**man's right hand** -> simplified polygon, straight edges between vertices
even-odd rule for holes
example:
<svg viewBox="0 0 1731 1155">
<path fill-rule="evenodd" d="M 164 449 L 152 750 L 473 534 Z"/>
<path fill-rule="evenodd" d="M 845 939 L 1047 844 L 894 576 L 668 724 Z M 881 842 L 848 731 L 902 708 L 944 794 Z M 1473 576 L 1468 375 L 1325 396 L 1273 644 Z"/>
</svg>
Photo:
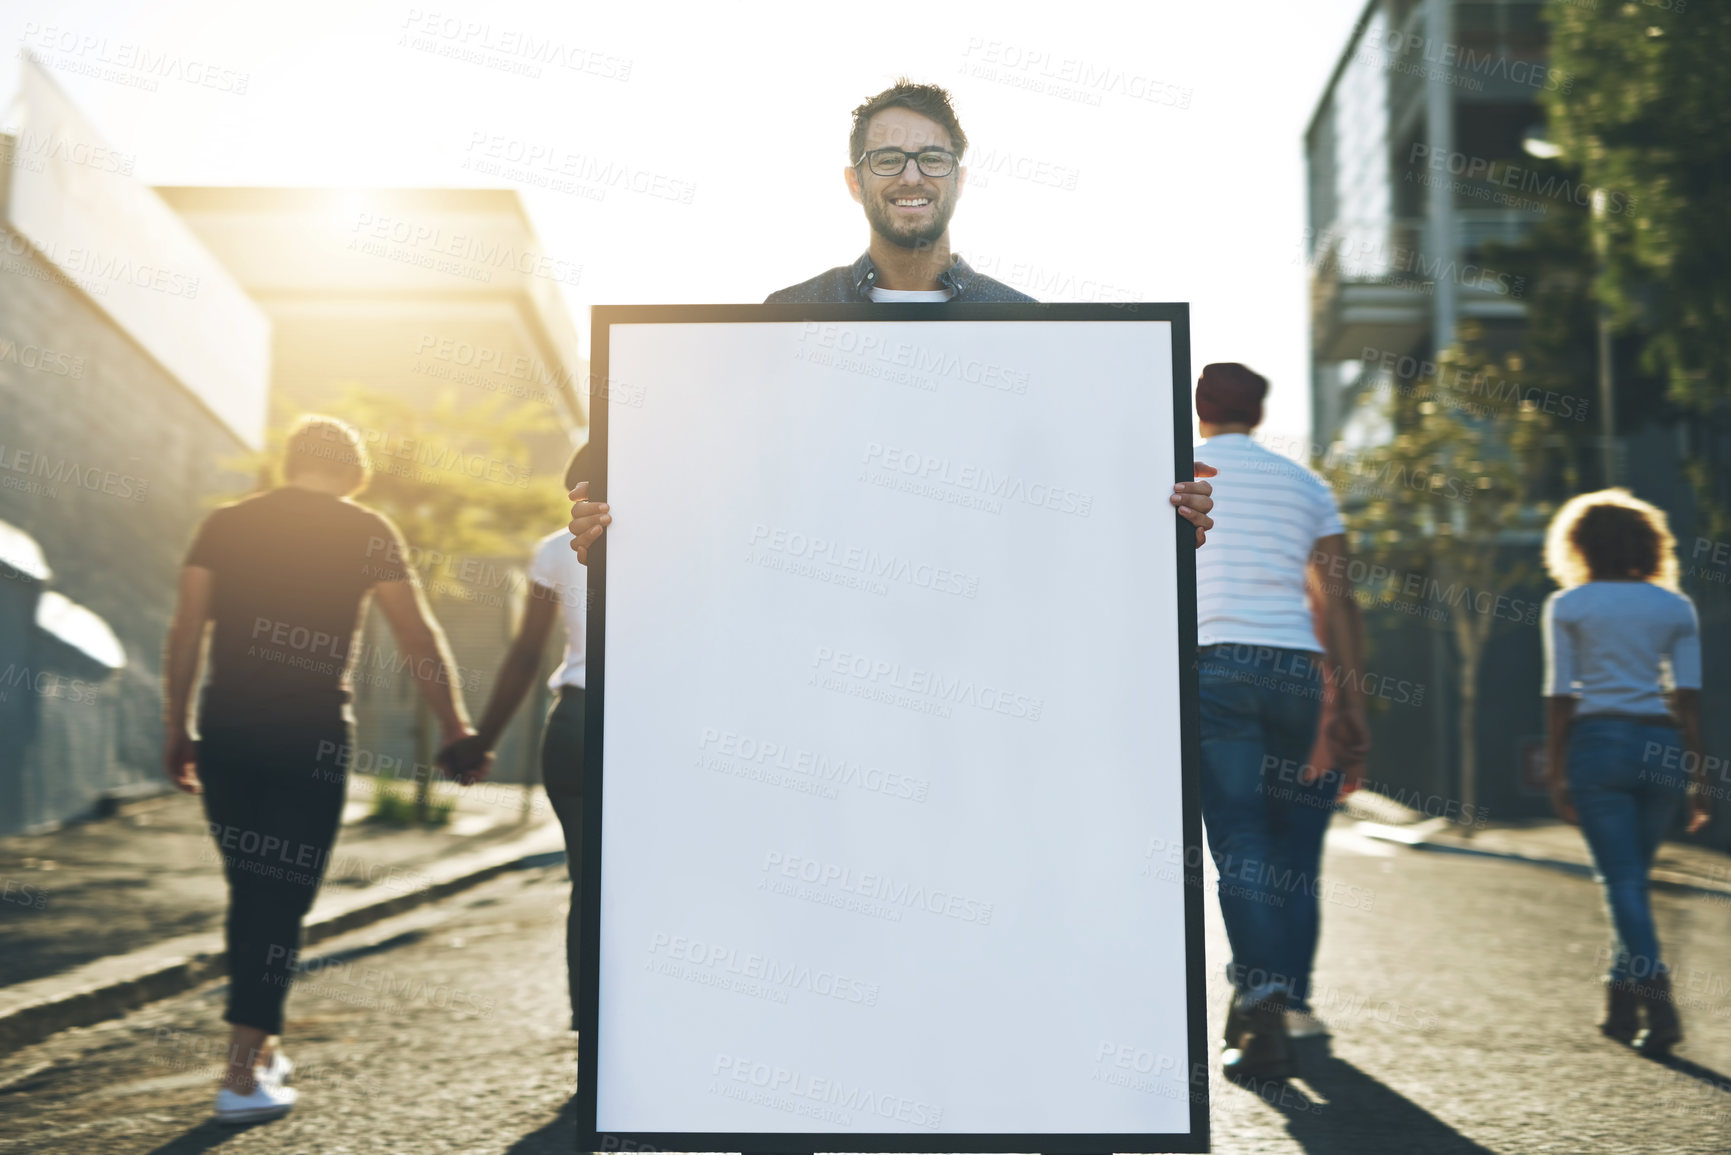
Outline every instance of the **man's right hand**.
<svg viewBox="0 0 1731 1155">
<path fill-rule="evenodd" d="M 577 553 L 580 563 L 587 565 L 587 550 L 601 535 L 604 529 L 612 521 L 607 503 L 587 501 L 589 483 L 585 481 L 579 483 L 568 495 L 574 503 L 572 507 L 572 518 L 567 527 L 574 537 L 571 546 Z"/>
<path fill-rule="evenodd" d="M 1363 702 L 1348 699 L 1330 705 L 1326 713 L 1325 727 L 1327 763 L 1341 772 L 1342 782 L 1336 797 L 1344 798 L 1361 787 L 1364 767 L 1370 750 L 1369 730 Z M 1301 772 L 1300 781 L 1314 782 L 1322 773 L 1322 767 L 1308 766 Z"/>
<path fill-rule="evenodd" d="M 1328 723 L 1328 736 L 1331 749 L 1341 762 L 1362 764 L 1369 753 L 1370 739 L 1368 724 L 1363 703 L 1348 700 L 1340 703 L 1337 711 Z"/>
</svg>

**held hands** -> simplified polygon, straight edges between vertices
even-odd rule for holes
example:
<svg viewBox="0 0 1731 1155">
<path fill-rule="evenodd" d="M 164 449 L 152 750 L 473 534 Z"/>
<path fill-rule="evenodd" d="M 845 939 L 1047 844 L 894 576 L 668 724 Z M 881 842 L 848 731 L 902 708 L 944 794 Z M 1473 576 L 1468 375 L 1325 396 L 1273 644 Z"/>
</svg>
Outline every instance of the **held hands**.
<svg viewBox="0 0 1731 1155">
<path fill-rule="evenodd" d="M 453 740 L 449 740 L 436 756 L 435 762 L 445 774 L 463 785 L 470 785 L 487 777 L 491 770 L 494 758 L 485 739 L 477 733 L 469 732 Z"/>
<path fill-rule="evenodd" d="M 164 748 L 164 767 L 167 778 L 177 789 L 190 794 L 201 793 L 201 785 L 197 770 L 198 743 L 182 728 L 167 735 Z"/>
<path fill-rule="evenodd" d="M 1177 512 L 1196 526 L 1196 546 L 1201 547 L 1206 539 L 1206 531 L 1214 527 L 1214 522 L 1208 515 L 1213 507 L 1212 487 L 1206 480 L 1175 484 L 1170 501 L 1177 508 Z M 1216 476 L 1218 471 L 1213 467 L 1200 462 L 1194 462 L 1194 477 L 1203 478 Z"/>
<path fill-rule="evenodd" d="M 493 761 L 493 755 L 480 735 L 470 732 L 448 743 L 437 755 L 436 764 L 450 776 L 465 785 L 480 781 L 490 773 Z M 185 730 L 169 734 L 164 745 L 164 767 L 166 776 L 177 789 L 190 794 L 201 793 L 201 785 L 197 771 L 198 743 Z"/>
</svg>

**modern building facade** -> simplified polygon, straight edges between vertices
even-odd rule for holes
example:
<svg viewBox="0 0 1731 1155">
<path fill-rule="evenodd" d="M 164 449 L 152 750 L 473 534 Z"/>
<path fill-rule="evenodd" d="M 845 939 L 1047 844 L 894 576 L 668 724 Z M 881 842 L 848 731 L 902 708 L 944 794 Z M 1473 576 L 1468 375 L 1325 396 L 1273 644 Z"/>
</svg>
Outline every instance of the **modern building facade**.
<svg viewBox="0 0 1731 1155">
<path fill-rule="evenodd" d="M 1311 273 L 1313 456 L 1380 443 L 1392 434 L 1380 416 L 1379 393 L 1413 386 L 1470 325 L 1475 340 L 1494 352 L 1521 351 L 1531 287 L 1500 263 L 1493 245 L 1518 243 L 1552 213 L 1589 208 L 1593 192 L 1533 163 L 1550 157 L 1541 93 L 1570 93 L 1578 80 L 1551 67 L 1541 0 L 1368 0 L 1306 130 L 1308 227 L 1303 244 Z M 1668 511 L 1703 627 L 1709 749 L 1723 749 L 1727 669 L 1718 656 L 1731 648 L 1731 602 L 1722 572 L 1691 581 L 1690 554 L 1699 550 L 1693 495 L 1679 466 L 1689 443 L 1680 424 L 1653 401 L 1663 385 L 1636 379 L 1632 349 L 1605 342 L 1597 353 L 1600 377 L 1585 373 L 1571 400 L 1593 407 L 1592 430 L 1607 447 L 1582 484 L 1623 484 Z M 1426 685 L 1429 709 L 1392 711 L 1372 720 L 1377 742 L 1370 776 L 1413 798 L 1460 799 L 1458 656 L 1445 625 L 1381 618 L 1373 645 L 1380 672 Z M 1492 631 L 1477 683 L 1475 802 L 1496 819 L 1547 816 L 1551 810 L 1542 786 L 1541 641 L 1537 627 L 1524 625 Z M 1535 511 L 1532 531 L 1505 532 L 1493 547 L 1537 564 L 1543 511 Z M 1541 577 L 1508 595 L 1541 601 L 1551 586 Z M 1731 825 L 1720 822 L 1714 840 L 1731 842 Z M 1614 190 L 1598 211 L 1620 211 Z"/>
<path fill-rule="evenodd" d="M 1546 65 L 1546 35 L 1538 0 L 1371 0 L 1357 24 L 1307 131 L 1308 209 L 1306 256 L 1312 272 L 1313 439 L 1323 447 L 1333 443 L 1355 413 L 1355 396 L 1388 380 L 1384 354 L 1427 362 L 1454 342 L 1462 320 L 1475 320 L 1491 340 L 1515 341 L 1525 314 L 1525 283 L 1486 255 L 1488 242 L 1518 242 L 1550 207 L 1523 176 L 1532 170 L 1523 143 L 1544 128 L 1540 92 L 1569 82 Z"/>
<path fill-rule="evenodd" d="M 28 60 L 0 142 L 0 630 L 0 834 L 40 829 L 92 814 L 108 800 L 167 788 L 161 769 L 161 657 L 183 555 L 197 522 L 215 505 L 247 494 L 257 481 L 245 464 L 266 447 L 268 424 L 326 404 L 351 382 L 419 405 L 450 397 L 458 408 L 504 398 L 544 408 L 548 419 L 526 448 L 536 483 L 559 486 L 565 460 L 586 427 L 585 368 L 559 287 L 580 274 L 575 263 L 543 253 L 516 193 L 503 190 L 411 190 L 356 193 L 274 189 L 151 189 L 135 179 L 131 155 L 101 138 L 41 68 Z M 434 603 L 465 672 L 471 711 L 479 711 L 521 603 L 524 557 L 467 560 L 494 578 L 480 590 L 457 580 L 433 587 Z M 408 677 L 361 681 L 356 697 L 364 761 L 412 765 L 425 734 Z M 531 702 L 503 746 L 495 775 L 506 781 L 536 781 L 533 739 L 539 720 Z M 381 653 L 391 647 L 377 620 L 367 623 L 366 645 Z"/>
<path fill-rule="evenodd" d="M 246 486 L 224 463 L 262 442 L 267 395 L 268 321 L 162 201 L 131 177 L 129 155 L 106 144 L 41 70 L 27 62 L 0 149 L 0 497 L 0 663 L 0 833 L 29 830 L 88 813 L 104 799 L 162 789 L 160 662 L 183 550 L 209 496 Z"/>
</svg>

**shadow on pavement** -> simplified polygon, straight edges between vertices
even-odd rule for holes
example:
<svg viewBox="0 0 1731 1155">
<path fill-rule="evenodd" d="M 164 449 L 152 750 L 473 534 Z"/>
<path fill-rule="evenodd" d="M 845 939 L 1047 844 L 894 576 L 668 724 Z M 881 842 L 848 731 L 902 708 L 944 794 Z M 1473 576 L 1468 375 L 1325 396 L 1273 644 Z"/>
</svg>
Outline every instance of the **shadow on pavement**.
<svg viewBox="0 0 1731 1155">
<path fill-rule="evenodd" d="M 577 1098 L 574 1093 L 562 1107 L 557 1116 L 537 1130 L 523 1136 L 507 1150 L 506 1155 L 570 1155 L 575 1151 L 577 1123 Z"/>
<path fill-rule="evenodd" d="M 1650 1060 L 1662 1066 L 1696 1080 L 1722 1092 L 1731 1093 L 1731 1077 L 1714 1070 L 1675 1055 L 1670 1055 Z"/>
<path fill-rule="evenodd" d="M 299 957 L 297 972 L 313 972 L 328 966 L 358 960 L 418 943 L 428 936 L 426 929 L 413 929 L 396 934 L 378 942 L 346 949 L 330 951 L 322 954 L 304 953 Z"/>
<path fill-rule="evenodd" d="M 1243 1087 L 1286 1116 L 1290 1135 L 1311 1155 L 1384 1155 L 1391 1151 L 1421 1155 L 1494 1155 L 1490 1149 L 1475 1143 L 1409 1099 L 1349 1063 L 1330 1054 L 1326 1039 L 1298 1041 L 1299 1081 L 1323 1100 L 1306 1095 L 1297 1084 L 1262 1084 Z"/>
<path fill-rule="evenodd" d="M 254 1127 L 269 1125 L 265 1122 L 237 1125 L 219 1123 L 213 1119 L 208 1119 L 199 1125 L 149 1152 L 149 1155 L 198 1155 L 218 1147 Z"/>
</svg>

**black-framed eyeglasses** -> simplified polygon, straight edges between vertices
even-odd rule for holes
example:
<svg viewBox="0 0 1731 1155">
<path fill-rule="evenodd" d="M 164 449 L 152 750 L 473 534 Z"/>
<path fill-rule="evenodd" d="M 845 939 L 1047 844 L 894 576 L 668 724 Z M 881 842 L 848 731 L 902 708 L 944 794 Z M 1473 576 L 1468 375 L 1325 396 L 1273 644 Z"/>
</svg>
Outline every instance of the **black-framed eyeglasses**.
<svg viewBox="0 0 1731 1155">
<path fill-rule="evenodd" d="M 923 175 L 934 178 L 948 177 L 955 169 L 958 160 L 952 152 L 938 148 L 927 148 L 914 152 L 892 147 L 886 147 L 867 151 L 855 164 L 863 163 L 876 175 L 883 177 L 897 177 L 903 173 L 909 160 L 913 160 Z"/>
</svg>

